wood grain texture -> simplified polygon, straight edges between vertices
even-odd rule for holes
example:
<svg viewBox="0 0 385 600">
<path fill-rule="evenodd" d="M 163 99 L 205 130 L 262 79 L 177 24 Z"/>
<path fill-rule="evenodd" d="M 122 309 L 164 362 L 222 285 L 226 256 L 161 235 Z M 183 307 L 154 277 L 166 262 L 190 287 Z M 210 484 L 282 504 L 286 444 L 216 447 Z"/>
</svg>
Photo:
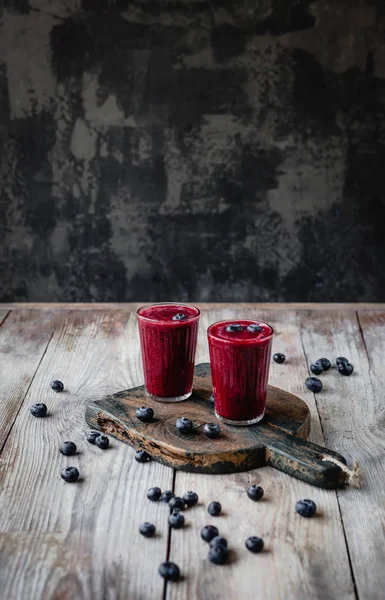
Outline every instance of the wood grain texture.
<svg viewBox="0 0 385 600">
<path fill-rule="evenodd" d="M 244 303 L 204 302 L 195 302 L 192 300 L 189 302 L 199 307 L 202 310 L 217 310 L 222 309 L 227 310 L 233 307 L 237 310 L 249 309 L 256 310 L 280 311 L 285 310 L 317 310 L 321 311 L 330 310 L 348 310 L 352 311 L 361 310 L 385 310 L 385 303 L 310 303 L 280 303 L 268 302 L 254 303 L 248 302 Z M 49 303 L 45 302 L 17 303 L 0 303 L 0 309 L 7 310 L 25 310 L 29 309 L 46 310 L 60 309 L 71 310 L 117 310 L 119 311 L 124 310 L 135 311 L 143 305 L 149 303 L 144 299 L 142 302 L 116 303 L 109 302 L 103 303 L 98 302 L 92 303 L 67 303 L 55 302 Z"/>
<path fill-rule="evenodd" d="M 167 589 L 167 600 L 213 600 L 219 598 L 231 598 L 275 600 L 328 600 L 332 598 L 350 600 L 355 598 L 345 541 L 335 492 L 317 489 L 268 467 L 245 473 L 212 477 L 178 471 L 176 475 L 176 491 L 179 495 L 190 488 L 199 494 L 201 501 L 197 507 L 186 511 L 187 529 L 172 532 L 170 558 L 178 563 L 185 577 L 179 584 L 168 584 Z M 322 433 L 313 396 L 304 386 L 307 370 L 295 313 L 291 311 L 274 311 L 258 311 L 258 317 L 271 323 L 277 333 L 273 343 L 274 351 L 284 352 L 288 358 L 284 365 L 272 364 L 270 382 L 304 398 L 309 406 L 312 417 L 311 441 L 323 444 Z M 231 549 L 230 564 L 223 566 L 212 565 L 207 558 L 208 547 L 200 538 L 200 528 L 209 523 L 216 525 L 229 542 Z M 230 307 L 220 310 L 213 310 L 202 315 L 198 352 L 198 361 L 208 360 L 208 353 L 205 330 L 209 323 L 221 319 L 234 318 L 240 312 Z M 318 505 L 318 517 L 304 520 L 294 512 L 295 502 L 301 498 L 312 498 Z M 259 555 L 253 555 L 243 545 L 250 534 L 264 537 L 266 550 Z M 255 504 L 247 498 L 246 489 L 252 483 L 260 483 L 265 490 L 264 500 Z M 224 515 L 215 519 L 206 513 L 207 504 L 213 500 L 221 500 Z M 250 311 L 255 314 L 255 307 Z"/>
<path fill-rule="evenodd" d="M 4 322 L 9 314 L 10 312 L 10 310 L 4 309 L 0 309 L 0 328 Z"/>
<path fill-rule="evenodd" d="M 323 377 L 324 391 L 316 397 L 326 442 L 338 448 L 350 461 L 357 459 L 363 472 L 364 482 L 362 490 L 348 489 L 338 495 L 359 599 L 374 599 L 384 597 L 385 579 L 385 511 L 384 507 L 385 491 L 385 387 L 384 383 L 385 315 L 376 313 L 360 313 L 359 317 L 364 339 L 362 338 L 359 324 L 355 315 L 339 311 L 328 316 L 312 312 L 298 315 L 305 351 L 310 362 L 321 355 L 335 358 L 340 355 L 348 357 L 356 369 L 351 377 L 340 376 L 334 368 Z"/>
<path fill-rule="evenodd" d="M 47 348 L 55 328 L 60 319 L 59 314 L 49 311 L 42 313 L 34 311 L 22 311 L 14 311 L 5 319 L 6 313 L 0 314 L 0 321 L 4 321 L 0 329 L 0 453 L 42 358 Z"/>
<path fill-rule="evenodd" d="M 135 317 L 127 312 L 73 312 L 55 332 L 2 453 L 0 505 L 8 509 L 0 511 L 0 535 L 2 563 L 2 596 L 8 600 L 97 600 L 162 598 L 163 582 L 157 573 L 158 564 L 166 557 L 168 539 L 167 506 L 162 503 L 151 503 L 146 497 L 147 488 L 158 485 L 164 490 L 172 486 L 172 471 L 156 463 L 139 464 L 133 460 L 134 452 L 126 445 L 112 440 L 109 450 L 103 451 L 85 441 L 84 409 L 89 398 L 138 384 L 142 379 Z M 78 466 L 82 480 L 74 484 L 67 484 L 60 479 L 60 472 L 67 465 Z M 38 400 L 47 404 L 50 415 L 43 419 L 36 419 L 29 414 L 29 405 Z M 156 526 L 159 534 L 149 541 L 139 535 L 138 528 L 142 521 L 152 521 Z M 73 457 L 63 457 L 58 450 L 59 443 L 69 438 L 78 445 L 79 453 Z M 56 395 L 48 386 L 53 376 L 65 382 L 65 392 Z M 13 345 L 18 347 L 22 334 L 14 335 Z"/>
</svg>

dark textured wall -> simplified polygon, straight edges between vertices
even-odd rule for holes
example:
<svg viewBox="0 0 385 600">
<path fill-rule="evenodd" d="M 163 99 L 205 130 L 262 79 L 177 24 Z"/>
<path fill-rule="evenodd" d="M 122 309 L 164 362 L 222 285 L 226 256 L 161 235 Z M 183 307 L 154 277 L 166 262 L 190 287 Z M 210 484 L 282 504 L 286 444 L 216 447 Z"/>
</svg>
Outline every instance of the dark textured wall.
<svg viewBox="0 0 385 600">
<path fill-rule="evenodd" d="M 107 301 L 169 299 L 200 300 L 385 301 L 384 241 L 385 237 L 384 177 L 385 173 L 385 6 L 384 0 L 301 0 L 187 1 L 7 0 L 2 10 L 0 46 L 0 141 L 1 215 L 0 300 Z"/>
</svg>

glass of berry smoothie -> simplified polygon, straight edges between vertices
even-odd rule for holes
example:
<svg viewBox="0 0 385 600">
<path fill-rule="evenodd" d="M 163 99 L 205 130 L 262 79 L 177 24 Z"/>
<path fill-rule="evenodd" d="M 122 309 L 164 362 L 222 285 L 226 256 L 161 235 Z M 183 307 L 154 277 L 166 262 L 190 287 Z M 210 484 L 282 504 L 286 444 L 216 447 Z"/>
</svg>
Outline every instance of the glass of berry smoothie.
<svg viewBox="0 0 385 600">
<path fill-rule="evenodd" d="M 248 320 L 237 320 L 235 321 L 223 321 L 212 324 L 208 329 L 208 337 L 215 410 L 216 416 L 227 424 L 244 426 L 255 424 L 263 418 L 265 410 L 272 341 L 274 331 L 272 327 L 262 321 Z"/>
<path fill-rule="evenodd" d="M 160 303 L 141 307 L 138 311 L 138 319 L 145 383 L 146 394 L 157 401 L 170 402 L 178 402 L 186 399 L 191 395 L 193 382 L 194 363 L 197 339 L 197 334 L 200 311 L 195 306 L 175 303 Z"/>
</svg>

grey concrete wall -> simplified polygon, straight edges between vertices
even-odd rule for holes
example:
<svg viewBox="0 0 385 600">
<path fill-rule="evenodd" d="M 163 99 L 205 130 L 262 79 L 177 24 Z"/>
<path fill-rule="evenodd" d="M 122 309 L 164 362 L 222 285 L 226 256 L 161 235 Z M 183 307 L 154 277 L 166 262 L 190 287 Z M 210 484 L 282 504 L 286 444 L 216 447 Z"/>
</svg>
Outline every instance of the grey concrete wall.
<svg viewBox="0 0 385 600">
<path fill-rule="evenodd" d="M 8 0 L 3 7 L 0 43 L 0 223 L 1 229 L 0 300 L 24 301 L 219 300 L 356 301 L 385 300 L 384 240 L 385 236 L 384 176 L 385 172 L 385 2 L 372 0 L 248 0 L 186 1 Z"/>
</svg>

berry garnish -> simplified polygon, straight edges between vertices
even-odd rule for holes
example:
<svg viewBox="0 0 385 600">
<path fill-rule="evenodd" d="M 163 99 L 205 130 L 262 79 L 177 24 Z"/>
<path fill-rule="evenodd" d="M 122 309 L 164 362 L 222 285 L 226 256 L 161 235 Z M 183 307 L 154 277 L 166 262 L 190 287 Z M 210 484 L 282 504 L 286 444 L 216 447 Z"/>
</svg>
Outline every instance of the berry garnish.
<svg viewBox="0 0 385 600">
<path fill-rule="evenodd" d="M 245 544 L 248 550 L 249 550 L 254 553 L 258 553 L 262 551 L 264 546 L 263 538 L 262 540 L 261 538 L 254 536 L 250 536 L 252 537 L 247 538 Z"/>
<path fill-rule="evenodd" d="M 75 467 L 67 467 L 62 470 L 61 475 L 61 476 L 64 481 L 72 483 L 77 481 L 79 477 L 79 472 L 77 468 Z"/>
<path fill-rule="evenodd" d="M 62 392 L 64 389 L 64 385 L 61 381 L 57 380 L 55 380 L 51 382 L 50 386 L 52 390 L 58 393 Z"/>
<path fill-rule="evenodd" d="M 168 520 L 170 527 L 177 529 L 181 528 L 183 527 L 185 523 L 185 519 L 183 514 L 177 509 L 174 509 L 170 516 Z"/>
<path fill-rule="evenodd" d="M 221 504 L 219 502 L 215 501 L 214 501 L 210 503 L 207 509 L 208 513 L 212 516 L 219 516 L 221 512 L 222 508 Z"/>
<path fill-rule="evenodd" d="M 161 489 L 158 487 L 152 487 L 154 488 L 150 488 L 147 493 L 147 498 L 152 501 L 158 501 L 160 498 L 162 494 Z"/>
<path fill-rule="evenodd" d="M 191 420 L 186 417 L 181 417 L 176 420 L 176 427 L 179 432 L 183 433 L 187 433 L 192 431 L 193 429 L 193 424 Z"/>
<path fill-rule="evenodd" d="M 163 562 L 159 567 L 158 571 L 161 576 L 167 581 L 178 581 L 180 578 L 180 569 L 175 563 L 167 561 L 168 562 Z"/>
<path fill-rule="evenodd" d="M 224 563 L 228 555 L 228 551 L 226 547 L 220 545 L 216 545 L 216 546 L 211 547 L 208 554 L 209 561 L 215 564 L 220 565 Z"/>
<path fill-rule="evenodd" d="M 258 333 L 262 331 L 263 329 L 264 328 L 260 325 L 256 324 L 251 324 L 247 326 L 247 331 L 251 332 L 252 333 Z"/>
<path fill-rule="evenodd" d="M 286 358 L 284 354 L 280 353 L 276 353 L 273 355 L 273 359 L 276 363 L 281 364 L 285 362 Z"/>
<path fill-rule="evenodd" d="M 94 444 L 97 437 L 101 436 L 100 432 L 96 431 L 89 431 L 87 434 L 86 438 L 89 443 Z"/>
<path fill-rule="evenodd" d="M 305 386 L 311 391 L 314 393 L 318 393 L 322 390 L 323 386 L 322 381 L 315 377 L 308 377 L 305 382 Z"/>
<path fill-rule="evenodd" d="M 325 358 L 321 358 L 317 360 L 316 363 L 320 363 L 322 366 L 324 371 L 326 371 L 330 369 L 331 365 L 331 363 L 329 359 Z"/>
<path fill-rule="evenodd" d="M 339 363 L 337 366 L 338 371 L 341 375 L 350 376 L 353 372 L 354 370 L 353 365 L 347 362 L 348 363 Z"/>
<path fill-rule="evenodd" d="M 147 407 L 143 406 L 136 410 L 136 416 L 140 421 L 145 422 L 149 422 L 153 419 L 154 415 L 154 411 L 151 407 Z"/>
<path fill-rule="evenodd" d="M 170 499 L 174 497 L 174 493 L 170 490 L 163 491 L 160 497 L 160 501 L 168 503 L 170 500 Z"/>
<path fill-rule="evenodd" d="M 142 450 L 137 450 L 135 453 L 135 460 L 140 463 L 144 463 L 150 461 L 151 459 L 151 457 L 146 451 Z"/>
<path fill-rule="evenodd" d="M 227 546 L 228 544 L 226 539 L 220 536 L 215 536 L 210 542 L 210 547 L 219 546 L 221 546 L 227 548 Z"/>
<path fill-rule="evenodd" d="M 155 532 L 155 527 L 152 523 L 146 522 L 145 522 L 140 525 L 139 530 L 139 531 L 144 537 L 148 537 L 149 538 L 154 536 Z"/>
<path fill-rule="evenodd" d="M 314 363 L 310 365 L 310 369 L 312 373 L 316 375 L 320 375 L 324 371 L 323 367 L 321 363 L 317 361 L 317 362 Z"/>
<path fill-rule="evenodd" d="M 295 508 L 296 512 L 302 516 L 308 518 L 313 516 L 316 512 L 316 505 L 313 500 L 307 499 L 302 499 L 304 500 L 300 500 L 296 503 Z"/>
<path fill-rule="evenodd" d="M 243 331 L 243 326 L 240 324 L 229 324 L 226 328 L 226 332 L 228 332 L 230 333 Z"/>
<path fill-rule="evenodd" d="M 187 491 L 183 496 L 183 500 L 185 504 L 189 507 L 192 507 L 196 505 L 199 499 L 197 494 L 196 493 L 192 491 Z"/>
<path fill-rule="evenodd" d="M 336 362 L 337 366 L 341 363 L 349 363 L 349 360 L 346 358 L 341 356 L 336 358 Z"/>
<path fill-rule="evenodd" d="M 45 417 L 47 413 L 47 406 L 43 403 L 36 403 L 30 407 L 30 413 L 34 416 L 40 418 Z"/>
<path fill-rule="evenodd" d="M 172 320 L 177 321 L 185 320 L 187 318 L 185 314 L 183 313 L 176 313 L 172 318 Z"/>
<path fill-rule="evenodd" d="M 210 525 L 206 525 L 208 526 L 203 527 L 201 531 L 201 538 L 205 541 L 209 543 L 215 537 L 219 535 L 218 529 L 214 526 Z"/>
<path fill-rule="evenodd" d="M 172 510 L 175 509 L 183 510 L 185 508 L 185 504 L 184 500 L 180 497 L 176 496 L 173 496 L 169 501 L 168 503 L 170 507 Z"/>
<path fill-rule="evenodd" d="M 203 432 L 205 436 L 211 439 L 215 439 L 219 437 L 221 432 L 219 425 L 216 423 L 207 423 L 204 425 Z"/>
<path fill-rule="evenodd" d="M 76 444 L 70 441 L 65 441 L 60 444 L 59 448 L 60 452 L 64 455 L 69 456 L 76 454 L 77 449 Z"/>
<path fill-rule="evenodd" d="M 95 438 L 95 445 L 104 450 L 108 448 L 109 446 L 109 439 L 107 436 L 103 435 L 100 435 Z"/>
<path fill-rule="evenodd" d="M 258 501 L 263 497 L 264 493 L 264 491 L 262 487 L 255 484 L 249 487 L 247 491 L 247 494 L 250 499 L 254 501 Z"/>
</svg>

